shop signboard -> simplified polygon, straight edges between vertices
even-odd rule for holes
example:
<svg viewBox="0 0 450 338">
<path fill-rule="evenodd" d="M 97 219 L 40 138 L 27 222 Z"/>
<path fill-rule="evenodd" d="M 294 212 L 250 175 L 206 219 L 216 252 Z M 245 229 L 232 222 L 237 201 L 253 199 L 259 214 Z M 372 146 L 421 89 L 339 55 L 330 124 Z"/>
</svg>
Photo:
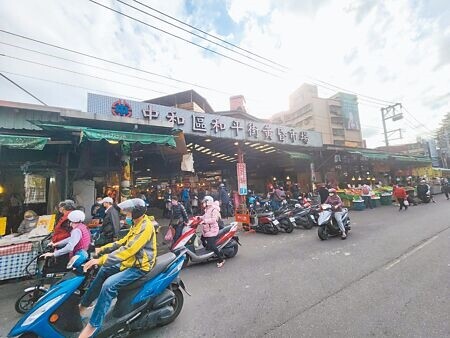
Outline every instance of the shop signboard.
<svg viewBox="0 0 450 338">
<path fill-rule="evenodd" d="M 200 113 L 187 110 L 147 103 L 88 93 L 88 105 L 87 109 L 88 113 L 103 115 L 112 115 L 112 107 L 120 101 L 120 110 L 121 116 L 127 116 L 123 107 L 127 107 L 126 112 L 132 113 L 133 118 L 146 120 L 150 126 L 153 123 L 166 121 L 172 123 L 174 128 L 182 130 L 186 134 L 198 135 L 208 137 L 226 138 L 235 140 L 266 143 L 287 144 L 308 147 L 319 147 L 323 146 L 322 137 L 319 132 L 303 130 L 296 128 L 263 122 L 258 122 L 215 114 L 204 113 Z M 133 119 L 124 119 L 123 123 L 133 123 Z"/>
<path fill-rule="evenodd" d="M 244 163 L 237 163 L 237 173 L 238 187 L 238 191 L 239 195 L 247 195 L 247 183 L 246 164 Z"/>
</svg>

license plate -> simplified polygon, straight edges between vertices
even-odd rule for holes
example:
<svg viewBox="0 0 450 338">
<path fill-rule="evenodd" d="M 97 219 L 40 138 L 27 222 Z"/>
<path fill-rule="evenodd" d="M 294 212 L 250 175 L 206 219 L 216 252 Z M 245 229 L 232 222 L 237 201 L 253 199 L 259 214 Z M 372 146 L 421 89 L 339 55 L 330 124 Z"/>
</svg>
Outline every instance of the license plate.
<svg viewBox="0 0 450 338">
<path fill-rule="evenodd" d="M 295 218 L 294 217 L 290 217 L 289 220 L 294 223 L 295 223 Z"/>
<path fill-rule="evenodd" d="M 279 223 L 279 221 L 277 220 L 273 220 L 273 224 L 276 225 L 280 224 Z"/>
</svg>

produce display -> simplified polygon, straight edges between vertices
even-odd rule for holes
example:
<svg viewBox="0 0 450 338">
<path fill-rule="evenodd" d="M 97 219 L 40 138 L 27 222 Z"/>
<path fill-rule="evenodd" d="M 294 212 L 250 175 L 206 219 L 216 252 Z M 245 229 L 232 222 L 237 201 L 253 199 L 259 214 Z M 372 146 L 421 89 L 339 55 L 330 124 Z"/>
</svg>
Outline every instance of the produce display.
<svg viewBox="0 0 450 338">
<path fill-rule="evenodd" d="M 350 188 L 348 189 L 341 189 L 337 191 L 338 195 L 340 196 L 343 201 L 357 202 L 362 201 L 362 188 Z M 392 190 L 394 189 L 390 186 L 380 186 L 382 187 L 377 187 L 372 190 L 371 194 L 371 198 L 374 199 L 378 199 L 382 196 L 388 196 L 392 195 Z"/>
</svg>

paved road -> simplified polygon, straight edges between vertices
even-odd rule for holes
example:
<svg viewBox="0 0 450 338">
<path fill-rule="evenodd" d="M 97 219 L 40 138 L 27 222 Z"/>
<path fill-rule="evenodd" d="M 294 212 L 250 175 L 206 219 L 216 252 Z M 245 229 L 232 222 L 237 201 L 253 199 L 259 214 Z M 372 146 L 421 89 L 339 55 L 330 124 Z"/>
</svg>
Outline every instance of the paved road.
<svg viewBox="0 0 450 338">
<path fill-rule="evenodd" d="M 347 240 L 333 239 L 323 242 L 317 238 L 316 230 L 295 230 L 293 234 L 282 234 L 275 236 L 256 234 L 241 234 L 242 246 L 238 255 L 219 270 L 213 264 L 192 266 L 182 272 L 182 277 L 193 297 L 185 296 L 185 305 L 178 319 L 170 325 L 135 337 L 389 337 L 450 337 L 450 219 L 450 203 L 438 196 L 438 203 L 412 207 L 406 212 L 399 212 L 393 207 L 385 207 L 351 214 L 353 229 Z M 0 285 L 0 336 L 17 318 L 10 303 L 14 295 L 12 285 Z"/>
</svg>

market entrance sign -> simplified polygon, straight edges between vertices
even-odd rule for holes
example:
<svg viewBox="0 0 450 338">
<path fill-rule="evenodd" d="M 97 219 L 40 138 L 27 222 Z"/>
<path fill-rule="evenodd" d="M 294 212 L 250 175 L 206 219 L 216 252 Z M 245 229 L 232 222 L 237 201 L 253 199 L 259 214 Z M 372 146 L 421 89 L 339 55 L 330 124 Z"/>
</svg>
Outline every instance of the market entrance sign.
<svg viewBox="0 0 450 338">
<path fill-rule="evenodd" d="M 111 115 L 112 108 L 115 103 L 119 101 L 122 106 L 129 107 L 129 111 L 133 113 L 133 118 L 146 119 L 149 123 L 167 121 L 173 124 L 174 128 L 182 130 L 185 134 L 200 135 L 207 137 L 213 137 L 256 142 L 286 144 L 310 147 L 319 147 L 323 146 L 321 134 L 313 131 L 307 131 L 296 128 L 273 124 L 269 123 L 257 122 L 215 114 L 200 113 L 187 110 L 147 103 L 121 99 L 88 93 L 88 112 L 103 115 Z M 132 123 L 132 121 L 127 122 L 124 118 L 124 122 Z"/>
</svg>

